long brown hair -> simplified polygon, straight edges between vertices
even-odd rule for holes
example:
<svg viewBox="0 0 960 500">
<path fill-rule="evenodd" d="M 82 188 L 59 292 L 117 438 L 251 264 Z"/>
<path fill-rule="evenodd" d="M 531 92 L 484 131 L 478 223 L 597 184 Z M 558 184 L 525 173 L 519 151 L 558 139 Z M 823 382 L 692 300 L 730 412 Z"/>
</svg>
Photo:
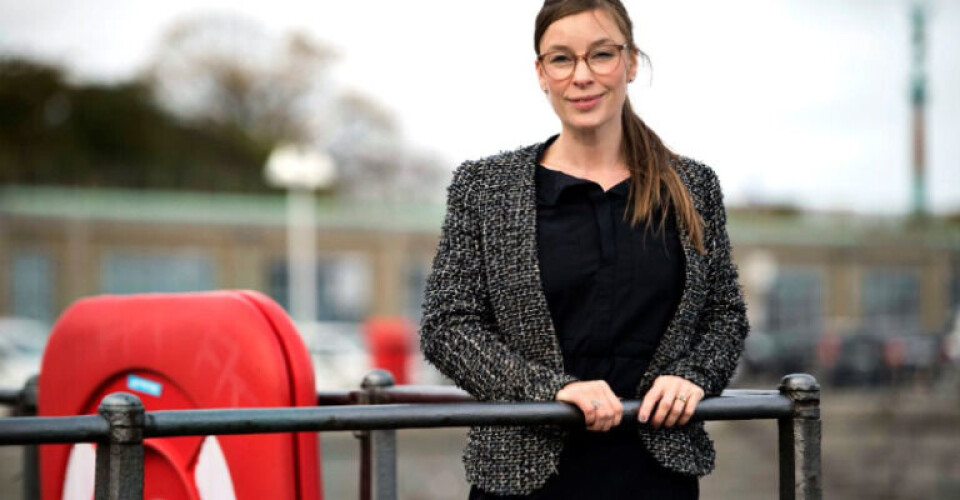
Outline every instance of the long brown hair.
<svg viewBox="0 0 960 500">
<path fill-rule="evenodd" d="M 650 228 L 655 211 L 660 209 L 661 217 L 658 226 L 662 230 L 667 219 L 670 205 L 676 210 L 694 245 L 701 254 L 706 254 L 703 242 L 703 222 L 696 210 L 690 195 L 677 173 L 669 164 L 678 158 L 634 111 L 627 96 L 622 113 L 623 140 L 621 154 L 631 173 L 628 205 L 632 207 L 631 223 L 634 227 L 643 222 Z M 648 56 L 637 48 L 634 40 L 632 23 L 625 8 L 619 0 L 546 0 L 536 18 L 534 41 L 535 52 L 539 54 L 540 41 L 550 25 L 560 19 L 583 12 L 601 9 L 610 15 L 626 38 L 629 50 L 638 55 L 645 61 L 649 61 Z"/>
</svg>

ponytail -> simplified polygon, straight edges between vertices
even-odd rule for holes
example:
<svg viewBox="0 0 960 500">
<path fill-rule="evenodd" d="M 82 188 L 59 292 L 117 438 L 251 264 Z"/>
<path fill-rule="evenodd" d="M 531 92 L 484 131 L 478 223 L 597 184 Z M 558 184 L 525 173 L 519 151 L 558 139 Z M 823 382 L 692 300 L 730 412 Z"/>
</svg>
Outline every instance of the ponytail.
<svg viewBox="0 0 960 500">
<path fill-rule="evenodd" d="M 651 226 L 654 212 L 659 208 L 661 216 L 657 229 L 662 230 L 667 219 L 670 207 L 677 211 L 680 223 L 686 229 L 692 243 L 701 255 L 706 253 L 703 241 L 703 222 L 696 210 L 690 195 L 678 174 L 670 165 L 671 161 L 676 162 L 677 156 L 666 147 L 661 140 L 642 120 L 633 110 L 628 97 L 624 105 L 622 115 L 623 141 L 623 155 L 631 174 L 628 204 L 631 208 L 631 224 L 635 227 L 644 221 L 648 230 Z"/>
</svg>

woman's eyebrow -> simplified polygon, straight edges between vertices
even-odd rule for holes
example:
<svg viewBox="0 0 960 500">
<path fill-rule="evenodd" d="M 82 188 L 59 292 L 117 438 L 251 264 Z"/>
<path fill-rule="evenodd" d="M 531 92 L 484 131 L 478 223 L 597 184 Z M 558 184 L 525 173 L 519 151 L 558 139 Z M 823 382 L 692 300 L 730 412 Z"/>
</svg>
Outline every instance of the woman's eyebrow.
<svg viewBox="0 0 960 500">
<path fill-rule="evenodd" d="M 616 43 L 615 41 L 609 38 L 604 38 L 593 41 L 589 44 L 588 48 L 600 45 L 612 43 Z M 571 48 L 565 45 L 559 44 L 553 44 L 546 48 L 545 52 L 549 51 L 558 50 L 572 50 Z"/>
</svg>

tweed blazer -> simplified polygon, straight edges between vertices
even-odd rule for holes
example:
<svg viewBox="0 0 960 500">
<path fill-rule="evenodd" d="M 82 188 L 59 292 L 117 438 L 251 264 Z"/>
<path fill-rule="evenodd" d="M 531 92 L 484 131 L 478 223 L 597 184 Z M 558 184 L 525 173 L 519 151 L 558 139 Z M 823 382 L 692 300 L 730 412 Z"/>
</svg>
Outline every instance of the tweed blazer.
<svg viewBox="0 0 960 500">
<path fill-rule="evenodd" d="M 549 140 L 459 165 L 447 190 L 447 209 L 437 250 L 427 281 L 419 337 L 424 357 L 459 386 L 481 401 L 553 401 L 558 390 L 576 378 L 565 373 L 560 349 L 540 279 L 536 235 L 535 168 Z M 671 164 L 686 186 L 703 221 L 705 254 L 697 252 L 681 219 L 677 220 L 685 261 L 685 279 L 682 297 L 635 392 L 640 400 L 659 375 L 678 375 L 703 387 L 707 397 L 719 395 L 728 383 L 738 362 L 749 327 L 737 269 L 732 261 L 721 190 L 713 169 L 683 156 Z M 566 430 L 556 426 L 480 426 L 471 428 L 463 458 L 468 481 L 493 494 L 529 494 L 540 487 L 556 471 Z M 669 428 L 638 425 L 642 441 L 661 466 L 683 473 L 702 476 L 714 470 L 715 450 L 701 420 Z"/>
</svg>

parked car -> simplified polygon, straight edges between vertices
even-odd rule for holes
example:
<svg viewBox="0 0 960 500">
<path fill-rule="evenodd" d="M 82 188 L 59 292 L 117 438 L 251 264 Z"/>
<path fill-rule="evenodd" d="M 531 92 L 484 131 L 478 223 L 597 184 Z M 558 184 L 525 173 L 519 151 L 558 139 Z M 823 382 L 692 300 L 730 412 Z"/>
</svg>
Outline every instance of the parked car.
<svg viewBox="0 0 960 500">
<path fill-rule="evenodd" d="M 852 332 L 830 340 L 834 347 L 835 354 L 824 363 L 824 373 L 829 381 L 838 386 L 878 385 L 890 378 L 889 368 L 885 360 L 885 346 L 888 340 L 887 336 L 873 332 L 865 331 L 863 332 Z"/>
<path fill-rule="evenodd" d="M 358 388 L 366 372 L 370 369 L 371 361 L 364 343 L 361 323 L 341 322 L 298 322 L 296 326 L 303 339 L 312 359 L 315 375 L 315 385 L 318 390 L 341 389 L 354 389 Z"/>
<path fill-rule="evenodd" d="M 759 330 L 752 330 L 746 339 L 742 364 L 745 371 L 753 376 L 758 374 L 779 377 L 790 373 L 805 372 L 810 372 L 816 364 L 816 351 L 819 334 L 808 331 L 777 331 L 771 332 Z"/>
<path fill-rule="evenodd" d="M 947 362 L 944 347 L 944 335 L 924 332 L 914 328 L 894 328 L 889 325 L 859 326 L 841 335 L 824 337 L 819 350 L 821 370 L 829 381 L 838 386 L 853 386 L 876 385 L 914 380 L 921 377 L 931 380 L 937 377 Z"/>
<path fill-rule="evenodd" d="M 943 347 L 944 353 L 948 363 L 955 364 L 960 364 L 960 307 L 954 311 L 953 320 L 944 335 Z"/>
<path fill-rule="evenodd" d="M 36 320 L 21 318 L 5 317 L 0 319 L 0 387 L 7 388 L 19 388 L 23 386 L 29 377 L 38 373 L 43 352 L 49 332 L 49 327 L 44 323 Z"/>
</svg>

